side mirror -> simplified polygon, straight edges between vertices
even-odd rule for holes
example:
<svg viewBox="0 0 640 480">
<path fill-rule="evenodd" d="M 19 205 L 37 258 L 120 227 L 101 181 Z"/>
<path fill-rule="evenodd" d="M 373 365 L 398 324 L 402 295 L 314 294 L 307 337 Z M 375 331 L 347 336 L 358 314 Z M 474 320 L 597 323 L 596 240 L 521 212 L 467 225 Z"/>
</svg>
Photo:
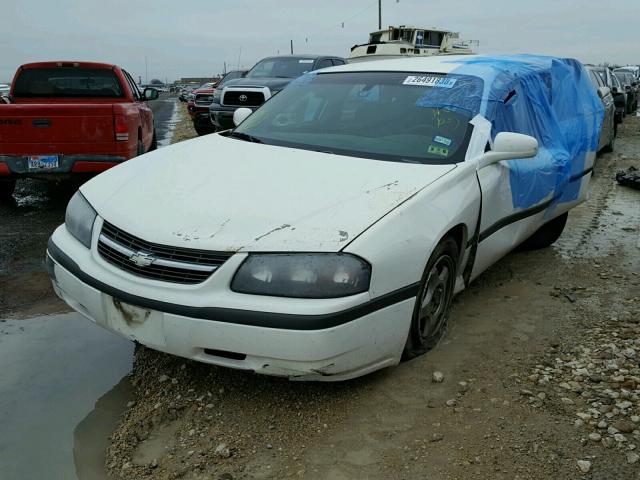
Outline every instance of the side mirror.
<svg viewBox="0 0 640 480">
<path fill-rule="evenodd" d="M 610 89 L 607 87 L 599 87 L 597 91 L 598 95 L 601 99 L 605 97 L 609 94 L 610 94 Z"/>
<path fill-rule="evenodd" d="M 499 132 L 496 136 L 492 150 L 484 154 L 479 161 L 478 169 L 480 169 L 503 160 L 523 159 L 535 157 L 538 153 L 538 141 L 533 137 L 526 135 L 510 132 Z"/>
<path fill-rule="evenodd" d="M 611 93 L 614 94 L 618 94 L 618 88 L 616 86 L 612 86 L 614 87 L 611 87 Z"/>
<path fill-rule="evenodd" d="M 233 121 L 235 126 L 239 126 L 246 118 L 250 116 L 253 112 L 250 108 L 243 107 L 241 108 L 236 109 L 233 115 Z"/>
<path fill-rule="evenodd" d="M 158 98 L 159 97 L 159 93 L 157 89 L 153 88 L 145 88 L 143 92 L 144 99 L 148 101 L 149 100 L 154 100 Z"/>
</svg>

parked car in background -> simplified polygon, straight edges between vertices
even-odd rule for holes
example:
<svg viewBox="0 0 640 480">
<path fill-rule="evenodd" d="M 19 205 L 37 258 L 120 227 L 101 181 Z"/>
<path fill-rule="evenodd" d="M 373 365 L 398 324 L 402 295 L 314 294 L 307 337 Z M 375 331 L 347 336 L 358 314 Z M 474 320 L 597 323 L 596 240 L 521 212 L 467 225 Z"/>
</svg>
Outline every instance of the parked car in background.
<svg viewBox="0 0 640 480">
<path fill-rule="evenodd" d="M 268 57 L 258 62 L 243 78 L 230 81 L 226 83 L 224 88 L 218 90 L 214 95 L 210 110 L 211 119 L 216 129 L 221 130 L 233 128 L 233 114 L 237 108 L 246 107 L 255 110 L 263 103 L 281 90 L 292 80 L 308 72 L 336 65 L 342 65 L 347 62 L 342 58 L 333 56 L 309 55 L 284 56 Z"/>
<path fill-rule="evenodd" d="M 586 199 L 604 109 L 581 64 L 575 60 L 525 55 L 514 57 L 437 56 L 350 64 L 304 75 L 251 114 L 251 109 L 237 110 L 238 128 L 153 152 L 85 183 L 68 205 L 66 220 L 49 239 L 46 262 L 55 292 L 74 309 L 104 328 L 151 348 L 193 360 L 301 380 L 346 380 L 419 356 L 436 345 L 444 333 L 453 296 L 514 248 L 546 248 L 561 236 L 570 209 Z"/>
<path fill-rule="evenodd" d="M 627 94 L 624 87 L 620 82 L 615 74 L 611 76 L 613 85 L 611 89 L 611 92 L 614 99 L 615 109 L 615 117 L 616 123 L 620 124 L 623 120 L 626 115 L 627 107 Z"/>
<path fill-rule="evenodd" d="M 5 96 L 9 95 L 10 89 L 10 85 L 6 84 L 0 84 L 0 96 Z"/>
<path fill-rule="evenodd" d="M 634 65 L 630 65 L 628 66 L 616 68 L 613 70 L 615 73 L 622 72 L 626 72 L 631 73 L 634 77 L 636 79 L 640 79 L 640 66 Z"/>
<path fill-rule="evenodd" d="M 626 94 L 627 103 L 626 104 L 626 113 L 629 114 L 633 113 L 637 110 L 638 106 L 638 83 L 632 73 L 624 71 L 626 72 L 615 72 L 614 74 L 622 85 Z"/>
<path fill-rule="evenodd" d="M 104 171 L 129 159 L 156 148 L 157 143 L 152 112 L 146 101 L 159 97 L 157 90 L 148 88 L 141 93 L 130 74 L 116 65 L 90 62 L 42 62 L 22 65 L 15 74 L 10 95 L 10 104 L 0 106 L 0 197 L 7 198 L 13 193 L 17 178 L 34 177 L 56 180 L 73 177 L 81 178 Z"/>
<path fill-rule="evenodd" d="M 199 88 L 201 85 L 190 84 L 183 87 L 180 91 L 179 97 L 178 97 L 180 101 L 184 102 L 188 102 L 189 96 L 193 90 Z"/>
<path fill-rule="evenodd" d="M 209 84 L 193 91 L 193 100 L 188 100 L 188 110 L 193 122 L 194 128 L 199 135 L 205 135 L 216 131 L 215 127 L 211 121 L 209 108 L 213 100 L 213 96 L 217 90 L 223 87 L 226 82 L 243 77 L 247 70 L 236 70 L 228 72 L 216 85 Z"/>
<path fill-rule="evenodd" d="M 598 151 L 604 150 L 610 152 L 614 150 L 615 139 L 617 135 L 617 123 L 615 117 L 615 102 L 610 88 L 605 83 L 605 77 L 612 84 L 611 76 L 607 76 L 607 72 L 612 75 L 608 69 L 603 67 L 590 66 L 586 66 L 592 85 L 602 102 L 604 109 L 604 114 L 598 146 Z"/>
</svg>

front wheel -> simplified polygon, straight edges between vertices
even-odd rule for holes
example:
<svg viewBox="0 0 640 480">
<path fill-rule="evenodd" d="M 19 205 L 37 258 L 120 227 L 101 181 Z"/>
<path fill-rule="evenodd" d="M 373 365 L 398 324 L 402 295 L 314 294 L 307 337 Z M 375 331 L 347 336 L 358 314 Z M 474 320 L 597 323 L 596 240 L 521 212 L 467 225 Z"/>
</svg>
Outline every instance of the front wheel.
<svg viewBox="0 0 640 480">
<path fill-rule="evenodd" d="M 458 255 L 458 246 L 452 238 L 447 237 L 437 245 L 428 262 L 422 277 L 412 317 L 410 329 L 403 353 L 403 359 L 407 360 L 421 355 L 434 347 L 444 334 L 454 290 Z"/>
<path fill-rule="evenodd" d="M 16 184 L 16 179 L 2 179 L 0 182 L 0 200 L 7 200 L 11 198 L 15 190 Z"/>
<path fill-rule="evenodd" d="M 194 123 L 194 128 L 199 136 L 210 134 L 215 132 L 215 128 L 213 126 L 209 127 L 205 127 Z"/>
</svg>

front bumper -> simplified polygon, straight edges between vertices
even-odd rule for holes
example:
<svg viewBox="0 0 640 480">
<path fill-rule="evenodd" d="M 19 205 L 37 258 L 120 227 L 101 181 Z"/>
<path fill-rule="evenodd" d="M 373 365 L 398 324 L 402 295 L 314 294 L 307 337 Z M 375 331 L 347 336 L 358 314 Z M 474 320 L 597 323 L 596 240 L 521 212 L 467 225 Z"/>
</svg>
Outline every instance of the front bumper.
<svg viewBox="0 0 640 480">
<path fill-rule="evenodd" d="M 44 175 L 93 173 L 102 172 L 126 160 L 124 156 L 108 155 L 75 154 L 73 155 L 58 155 L 58 167 L 44 170 L 30 170 L 28 164 L 28 157 L 15 155 L 0 155 L 0 164 L 5 164 L 7 169 L 2 168 L 3 172 L 8 170 L 10 177 L 27 177 Z"/>
<path fill-rule="evenodd" d="M 157 350 L 197 361 L 294 379 L 331 381 L 349 379 L 398 363 L 406 340 L 416 295 L 409 292 L 383 303 L 369 302 L 333 313 L 316 315 L 301 315 L 211 307 L 178 305 L 138 295 L 141 289 L 133 286 L 124 291 L 127 282 L 113 282 L 105 272 L 104 284 L 94 273 L 100 271 L 100 265 L 88 266 L 94 253 L 80 245 L 70 244 L 69 256 L 54 241 L 50 241 L 47 256 L 47 268 L 56 292 L 66 303 L 95 323 L 124 337 Z M 84 261 L 77 263 L 69 257 L 79 248 L 84 248 Z M 58 229 L 52 238 L 62 246 L 65 235 Z M 265 297 L 246 296 L 249 300 L 266 302 Z M 131 276 L 122 271 L 122 277 Z"/>
</svg>

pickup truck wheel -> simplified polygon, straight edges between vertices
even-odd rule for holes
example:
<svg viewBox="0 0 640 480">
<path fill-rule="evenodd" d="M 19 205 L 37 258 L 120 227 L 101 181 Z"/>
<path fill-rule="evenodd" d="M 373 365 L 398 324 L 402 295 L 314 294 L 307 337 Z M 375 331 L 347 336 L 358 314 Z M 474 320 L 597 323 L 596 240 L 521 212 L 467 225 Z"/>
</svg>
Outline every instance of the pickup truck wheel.
<svg viewBox="0 0 640 480">
<path fill-rule="evenodd" d="M 0 200 L 5 200 L 10 199 L 14 192 L 15 191 L 16 181 L 15 179 L 4 179 L 0 181 Z"/>
<path fill-rule="evenodd" d="M 138 139 L 137 144 L 137 151 L 136 155 L 139 156 L 145 153 L 144 146 L 144 145 L 141 139 Z"/>
<path fill-rule="evenodd" d="M 153 134 L 152 141 L 148 151 L 152 151 L 157 149 L 157 138 L 155 129 L 154 128 Z"/>
<path fill-rule="evenodd" d="M 458 257 L 458 245 L 451 237 L 446 237 L 435 248 L 424 270 L 415 304 L 409 332 L 403 353 L 403 360 L 407 360 L 421 355 L 434 347 L 441 338 L 445 331 L 454 290 Z"/>
<path fill-rule="evenodd" d="M 199 136 L 210 134 L 215 132 L 215 128 L 213 126 L 211 127 L 205 127 L 198 125 L 194 124 L 194 128 Z"/>
<path fill-rule="evenodd" d="M 561 235 L 567 222 L 568 212 L 565 213 L 548 222 L 542 226 L 518 247 L 518 250 L 534 250 L 546 248 L 553 244 Z"/>
</svg>

